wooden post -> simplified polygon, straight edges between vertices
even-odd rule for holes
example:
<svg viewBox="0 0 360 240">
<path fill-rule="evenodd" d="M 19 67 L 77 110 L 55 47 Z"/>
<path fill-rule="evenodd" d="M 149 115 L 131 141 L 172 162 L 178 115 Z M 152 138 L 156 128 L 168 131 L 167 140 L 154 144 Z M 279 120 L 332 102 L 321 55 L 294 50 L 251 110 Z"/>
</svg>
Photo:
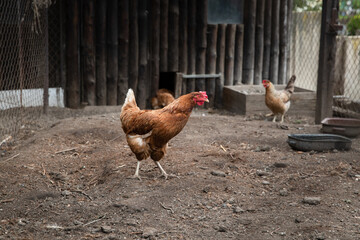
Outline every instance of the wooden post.
<svg viewBox="0 0 360 240">
<path fill-rule="evenodd" d="M 44 83 L 43 90 L 44 88 L 43 99 L 43 112 L 46 116 L 48 114 L 49 104 L 49 37 L 48 24 L 49 10 L 47 9 L 46 8 L 45 24 L 44 23 L 45 31 L 45 72 L 44 70 L 45 75 L 44 79 Z"/>
<path fill-rule="evenodd" d="M 137 103 L 140 108 L 143 109 L 146 107 L 146 102 L 149 97 L 148 95 L 149 91 L 147 91 L 149 85 L 147 73 L 148 59 L 148 49 L 147 45 L 148 41 L 147 8 L 147 0 L 138 0 L 138 5 L 139 23 L 138 21 L 139 29 L 139 79 L 137 89 L 137 99 L 138 99 Z"/>
<path fill-rule="evenodd" d="M 138 9 L 137 10 L 138 3 L 137 5 L 138 0 L 129 0 L 129 31 L 130 29 L 129 36 L 129 87 L 132 88 L 134 92 L 136 97 L 138 97 L 137 94 L 138 78 L 139 56 L 139 45 L 138 40 L 139 42 L 138 27 L 138 13 L 137 15 Z"/>
<path fill-rule="evenodd" d="M 279 83 L 278 82 L 279 61 L 279 19 L 280 5 L 280 1 L 276 0 L 272 1 L 272 19 L 271 23 L 272 27 L 271 32 L 271 40 L 270 61 L 270 81 L 275 84 Z"/>
<path fill-rule="evenodd" d="M 177 72 L 179 69 L 179 0 L 170 0 L 169 3 L 168 23 L 169 27 L 168 34 L 169 34 L 168 39 L 168 71 L 173 72 Z"/>
<path fill-rule="evenodd" d="M 244 84 L 252 84 L 254 79 L 254 61 L 255 55 L 254 57 L 255 51 L 255 33 L 256 11 L 256 0 L 249 0 L 245 1 L 244 12 L 244 24 L 245 22 L 244 31 L 244 52 L 243 71 L 243 75 L 242 79 Z"/>
<path fill-rule="evenodd" d="M 206 69 L 206 51 L 207 45 L 206 40 L 207 18 L 207 0 L 199 0 L 197 1 L 196 2 L 196 7 L 197 11 L 196 18 L 197 28 L 196 26 L 197 49 L 196 54 L 197 52 L 196 70 L 196 74 L 204 74 Z M 205 89 L 205 79 L 198 79 L 195 83 L 195 90 L 200 91 L 206 90 Z"/>
<path fill-rule="evenodd" d="M 218 28 L 217 47 L 217 57 L 216 68 L 216 72 L 222 74 L 222 78 L 217 78 L 215 84 L 215 107 L 220 108 L 221 108 L 222 104 L 223 88 L 224 84 L 224 80 L 225 60 L 225 50 L 226 30 L 226 24 L 219 24 Z"/>
<path fill-rule="evenodd" d="M 321 31 L 320 42 L 319 65 L 318 73 L 317 92 L 316 110 L 315 117 L 315 123 L 319 125 L 324 118 L 332 116 L 333 92 L 334 78 L 334 72 L 336 48 L 336 26 L 337 21 L 339 5 L 339 0 L 324 0 L 323 3 L 322 14 Z"/>
<path fill-rule="evenodd" d="M 255 54 L 254 75 L 254 84 L 257 85 L 261 84 L 262 80 L 263 64 L 264 40 L 264 24 L 265 4 L 266 0 L 257 0 L 257 4 L 256 23 L 255 44 Z"/>
<path fill-rule="evenodd" d="M 129 0 L 119 0 L 119 25 L 118 32 L 119 42 L 118 55 L 119 59 L 118 64 L 118 79 L 117 104 L 120 105 L 124 102 L 126 94 L 128 90 L 129 58 Z"/>
<path fill-rule="evenodd" d="M 272 28 L 271 30 L 272 10 L 272 0 L 266 0 L 265 10 L 264 23 L 264 42 L 263 59 L 263 63 L 262 78 L 265 79 L 269 80 L 270 78 L 270 62 L 271 42 L 271 34 Z"/>
<path fill-rule="evenodd" d="M 106 5 L 107 1 L 96 1 L 96 16 L 95 20 L 96 26 L 95 25 L 96 37 L 96 99 L 97 105 L 106 105 Z"/>
<path fill-rule="evenodd" d="M 118 73 L 118 0 L 108 0 L 107 13 L 107 72 L 107 105 L 117 105 L 117 95 Z"/>
<path fill-rule="evenodd" d="M 287 29 L 288 33 L 287 40 L 288 42 L 286 51 L 287 51 L 286 57 L 287 67 L 286 80 L 290 79 L 290 78 L 293 73 L 291 72 L 292 70 L 290 66 L 291 64 L 291 48 L 293 33 L 293 15 L 292 11 L 293 7 L 293 0 L 288 0 L 287 3 L 288 3 L 287 10 L 288 8 L 287 14 L 287 18 L 288 24 Z"/>
<path fill-rule="evenodd" d="M 79 61 L 79 51 L 78 47 L 79 35 L 79 2 L 76 0 L 67 0 L 67 24 L 66 47 L 66 61 L 67 65 L 66 80 L 66 106 L 70 108 L 80 108 L 80 84 Z"/>
<path fill-rule="evenodd" d="M 225 85 L 233 85 L 234 83 L 234 61 L 235 45 L 236 25 L 234 24 L 228 24 L 226 30 L 226 38 L 225 59 L 225 72 L 224 77 Z"/>
<path fill-rule="evenodd" d="M 185 74 L 187 73 L 188 64 L 187 60 L 188 56 L 188 43 L 187 45 L 188 37 L 188 32 L 187 34 L 188 28 L 187 29 L 188 19 L 188 0 L 181 0 L 179 8 L 180 8 L 179 35 L 179 72 Z M 182 81 L 182 90 L 181 94 L 186 94 L 186 87 L 187 81 Z"/>
<path fill-rule="evenodd" d="M 156 93 L 159 88 L 160 68 L 159 64 L 160 62 L 160 0 L 151 0 L 151 32 L 150 37 L 151 35 L 150 44 L 150 51 L 151 53 L 150 58 L 151 92 L 150 97 L 154 97 Z"/>
<path fill-rule="evenodd" d="M 168 58 L 167 60 L 168 54 L 168 18 L 169 4 L 169 0 L 161 0 L 160 3 L 161 10 L 160 13 L 160 72 L 167 72 L 168 70 Z"/>
<path fill-rule="evenodd" d="M 237 24 L 236 27 L 235 46 L 235 51 L 234 70 L 234 85 L 240 84 L 242 82 L 242 78 L 243 58 L 243 51 L 244 31 L 244 25 L 242 24 Z"/>
<path fill-rule="evenodd" d="M 279 55 L 279 71 L 278 84 L 285 84 L 287 81 L 286 77 L 287 77 L 288 66 L 287 65 L 287 57 L 288 51 L 287 53 L 288 39 L 288 21 L 287 16 L 288 18 L 287 10 L 288 12 L 287 5 L 288 7 L 287 0 L 281 0 L 280 5 L 280 36 L 280 40 L 279 44 L 280 48 Z"/>
<path fill-rule="evenodd" d="M 215 74 L 216 72 L 216 60 L 217 56 L 216 52 L 217 42 L 217 32 L 218 26 L 216 25 L 210 25 L 210 23 L 207 27 L 207 54 L 206 52 L 207 58 L 206 73 L 209 74 Z M 206 79 L 206 89 L 209 101 L 209 104 L 207 104 L 207 107 L 213 108 L 214 106 L 215 94 L 215 79 L 213 78 L 208 78 L 210 79 Z"/>
<path fill-rule="evenodd" d="M 195 74 L 196 72 L 196 1 L 189 0 L 188 5 L 188 56 L 188 69 L 187 73 L 190 74 Z M 195 91 L 195 80 L 193 79 L 188 79 L 190 80 L 186 80 L 187 88 L 186 92 L 191 92 Z"/>
<path fill-rule="evenodd" d="M 82 75 L 83 73 L 84 91 L 84 102 L 86 102 L 90 105 L 96 105 L 96 76 L 95 69 L 96 71 L 95 62 L 95 42 L 94 29 L 95 31 L 94 24 L 94 8 L 95 0 L 83 1 L 84 7 L 84 12 L 83 37 L 82 45 L 83 51 L 82 50 L 83 58 L 83 70 Z"/>
</svg>

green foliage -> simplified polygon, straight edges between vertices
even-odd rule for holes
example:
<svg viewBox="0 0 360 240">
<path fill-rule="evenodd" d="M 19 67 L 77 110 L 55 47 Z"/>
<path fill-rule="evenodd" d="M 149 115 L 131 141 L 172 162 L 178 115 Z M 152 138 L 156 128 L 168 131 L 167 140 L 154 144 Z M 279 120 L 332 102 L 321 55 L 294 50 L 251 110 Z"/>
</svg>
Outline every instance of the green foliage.
<svg viewBox="0 0 360 240">
<path fill-rule="evenodd" d="M 320 0 L 294 0 L 294 10 L 298 12 L 307 11 L 317 11 L 321 10 L 322 6 L 322 1 Z"/>
<path fill-rule="evenodd" d="M 347 25 L 347 28 L 349 35 L 356 35 L 358 29 L 359 31 L 360 29 L 360 15 L 356 15 L 352 17 L 349 21 Z"/>
</svg>

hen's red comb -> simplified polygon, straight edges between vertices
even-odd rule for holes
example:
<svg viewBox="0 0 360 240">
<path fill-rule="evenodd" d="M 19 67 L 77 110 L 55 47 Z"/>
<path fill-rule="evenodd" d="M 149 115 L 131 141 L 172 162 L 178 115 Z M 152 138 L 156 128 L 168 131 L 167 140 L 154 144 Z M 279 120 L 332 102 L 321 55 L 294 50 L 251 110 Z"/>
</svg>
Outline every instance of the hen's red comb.
<svg viewBox="0 0 360 240">
<path fill-rule="evenodd" d="M 207 93 L 206 95 L 206 91 L 199 91 L 199 92 L 203 97 L 208 98 Z"/>
</svg>

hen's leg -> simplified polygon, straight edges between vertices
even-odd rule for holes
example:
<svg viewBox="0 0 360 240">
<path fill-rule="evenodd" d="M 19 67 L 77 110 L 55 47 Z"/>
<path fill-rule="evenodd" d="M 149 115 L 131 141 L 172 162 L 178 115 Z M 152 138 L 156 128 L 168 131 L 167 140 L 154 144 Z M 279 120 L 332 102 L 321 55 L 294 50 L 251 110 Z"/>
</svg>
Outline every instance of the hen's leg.
<svg viewBox="0 0 360 240">
<path fill-rule="evenodd" d="M 284 113 L 281 118 L 281 123 L 283 123 L 284 119 Z"/>
<path fill-rule="evenodd" d="M 272 122 L 276 122 L 276 115 L 274 115 L 274 117 L 272 121 Z"/>
<path fill-rule="evenodd" d="M 164 176 L 166 180 L 168 177 L 176 177 L 179 178 L 175 175 L 170 174 L 170 175 L 165 172 L 165 171 L 160 164 L 159 161 L 155 161 L 156 164 L 159 168 L 162 174 L 162 176 Z"/>
<path fill-rule="evenodd" d="M 139 160 L 137 163 L 137 165 L 136 170 L 134 175 L 131 177 L 129 178 L 136 178 L 140 180 L 141 180 L 140 176 L 139 176 L 140 162 Z"/>
</svg>

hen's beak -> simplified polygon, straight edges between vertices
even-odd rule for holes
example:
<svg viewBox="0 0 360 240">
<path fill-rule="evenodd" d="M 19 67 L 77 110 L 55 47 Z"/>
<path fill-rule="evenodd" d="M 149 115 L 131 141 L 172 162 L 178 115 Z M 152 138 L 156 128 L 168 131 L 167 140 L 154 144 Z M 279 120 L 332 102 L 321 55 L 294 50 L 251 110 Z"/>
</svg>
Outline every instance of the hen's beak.
<svg viewBox="0 0 360 240">
<path fill-rule="evenodd" d="M 209 102 L 209 100 L 207 99 L 205 99 L 205 102 Z"/>
</svg>

